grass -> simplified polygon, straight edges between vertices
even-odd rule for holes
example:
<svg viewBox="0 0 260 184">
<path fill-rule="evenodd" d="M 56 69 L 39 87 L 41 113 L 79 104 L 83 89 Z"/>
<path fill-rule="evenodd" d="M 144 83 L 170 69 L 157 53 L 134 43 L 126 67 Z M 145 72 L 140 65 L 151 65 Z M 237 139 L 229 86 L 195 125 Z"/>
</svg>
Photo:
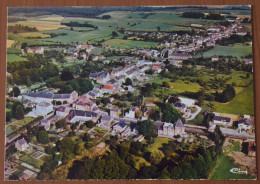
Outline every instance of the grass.
<svg viewBox="0 0 260 184">
<path fill-rule="evenodd" d="M 38 37 L 42 38 L 46 38 L 50 37 L 50 35 L 44 34 L 40 32 L 28 32 L 24 33 L 20 33 L 18 34 L 25 38 L 40 38 Z"/>
<path fill-rule="evenodd" d="M 227 149 L 224 154 L 222 154 L 218 160 L 216 165 L 209 179 L 214 180 L 222 180 L 241 179 L 255 179 L 255 177 L 248 175 L 242 174 L 238 174 L 232 173 L 231 174 L 230 169 L 237 167 L 237 166 L 233 164 L 232 160 L 227 156 L 226 155 L 231 152 L 236 151 L 241 151 L 241 147 L 239 142 L 237 141 L 230 140 L 232 145 L 226 146 L 225 148 Z"/>
<path fill-rule="evenodd" d="M 23 61 L 27 61 L 27 59 L 23 57 L 21 57 L 15 54 L 7 54 L 7 62 Z"/>
<path fill-rule="evenodd" d="M 26 156 L 22 158 L 21 161 L 22 161 L 30 165 L 31 165 L 36 168 L 40 169 L 40 166 L 43 165 L 44 162 L 42 160 L 36 159 L 32 157 L 28 156 Z"/>
<path fill-rule="evenodd" d="M 245 114 L 254 115 L 254 94 L 253 83 L 250 84 L 250 85 L 241 92 L 234 97 L 229 103 L 223 103 L 213 102 L 214 106 L 216 110 L 214 111 L 219 112 L 233 114 L 241 114 L 241 115 Z"/>
<path fill-rule="evenodd" d="M 153 152 L 157 150 L 162 147 L 163 144 L 168 144 L 169 140 L 170 140 L 169 138 L 157 137 L 156 137 L 154 141 L 155 141 L 154 143 L 149 145 L 148 148 L 149 151 L 152 152 Z"/>
<path fill-rule="evenodd" d="M 30 117 L 26 117 L 25 119 L 17 121 L 16 124 L 23 126 L 24 126 L 30 123 L 34 118 Z"/>
<path fill-rule="evenodd" d="M 212 174 L 210 178 L 208 179 L 213 180 L 223 180 L 240 179 L 254 179 L 254 177 L 247 175 L 243 174 L 239 174 L 231 173 L 229 170 L 235 167 L 236 167 L 232 162 L 228 156 L 222 155 L 218 160 L 215 168 L 214 169 Z"/>
<path fill-rule="evenodd" d="M 13 44 L 15 41 L 13 40 L 9 40 L 8 38 L 7 43 L 7 48 L 10 48 Z"/>
<path fill-rule="evenodd" d="M 210 57 L 214 55 L 219 55 L 228 56 L 239 57 L 246 56 L 250 54 L 252 54 L 252 46 L 242 45 L 237 45 L 239 44 L 232 46 L 219 46 L 215 47 L 212 49 L 208 51 L 203 53 L 203 57 Z M 198 55 L 196 57 L 200 56 L 202 55 Z"/>
<path fill-rule="evenodd" d="M 139 170 L 140 169 L 140 165 L 145 164 L 146 166 L 150 166 L 151 164 L 143 158 L 144 157 L 132 155 L 136 163 L 135 168 Z"/>
<path fill-rule="evenodd" d="M 22 24 L 23 25 L 31 27 L 36 27 L 39 31 L 54 30 L 61 28 L 66 27 L 66 26 L 60 24 L 60 22 L 54 21 L 49 21 L 36 19 L 36 20 L 30 19 L 32 20 L 25 21 L 21 21 L 14 23 L 9 23 L 8 25 Z"/>
</svg>

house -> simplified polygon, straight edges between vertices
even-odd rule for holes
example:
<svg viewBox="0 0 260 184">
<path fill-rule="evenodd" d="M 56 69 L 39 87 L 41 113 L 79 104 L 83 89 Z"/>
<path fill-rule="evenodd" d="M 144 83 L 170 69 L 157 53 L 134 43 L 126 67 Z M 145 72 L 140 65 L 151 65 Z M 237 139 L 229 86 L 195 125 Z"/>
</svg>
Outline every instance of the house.
<svg viewBox="0 0 260 184">
<path fill-rule="evenodd" d="M 173 124 L 174 123 L 160 122 L 155 122 L 153 123 L 157 126 L 158 130 L 158 136 L 165 137 L 169 137 L 178 136 L 176 135 L 184 136 L 186 134 L 185 131 L 185 127 L 181 120 L 182 119 L 178 119 L 178 121 L 177 122 Z"/>
<path fill-rule="evenodd" d="M 110 116 L 115 117 L 119 117 L 120 113 L 120 110 L 118 109 L 110 109 Z"/>
<path fill-rule="evenodd" d="M 101 90 L 102 93 L 113 93 L 114 87 L 115 86 L 109 85 L 103 85 L 102 89 Z"/>
<path fill-rule="evenodd" d="M 70 112 L 70 108 L 69 107 L 61 106 L 57 108 L 56 111 L 56 115 L 58 118 L 62 118 L 66 117 L 69 113 Z"/>
<path fill-rule="evenodd" d="M 31 110 L 33 111 L 29 112 L 26 116 L 33 117 L 41 116 L 45 116 L 52 112 L 53 110 L 53 105 L 52 103 L 42 102 L 38 103 L 40 104 L 36 104 L 36 106 Z"/>
<path fill-rule="evenodd" d="M 109 130 L 111 126 L 111 122 L 113 121 L 113 117 L 107 115 L 103 115 L 100 119 L 100 122 L 97 126 L 107 130 Z"/>
<path fill-rule="evenodd" d="M 71 103 L 78 98 L 78 93 L 75 91 L 69 94 L 55 94 L 51 92 L 45 91 L 40 91 L 36 92 L 32 92 L 24 93 L 22 96 L 23 100 L 30 100 L 32 102 L 37 103 L 44 102 L 51 103 L 53 100 L 58 101 L 68 101 L 66 102 Z"/>
<path fill-rule="evenodd" d="M 28 144 L 24 138 L 20 139 L 15 142 L 15 148 L 20 151 L 24 151 L 28 149 L 29 149 L 29 145 Z"/>
<path fill-rule="evenodd" d="M 123 132 L 126 128 L 127 126 L 125 122 L 121 121 L 118 123 L 117 123 L 113 126 L 113 130 L 118 133 L 119 133 Z"/>
<path fill-rule="evenodd" d="M 101 95 L 97 89 L 94 89 L 90 91 L 86 94 L 86 97 L 92 99 L 96 99 L 96 98 L 101 96 Z"/>
<path fill-rule="evenodd" d="M 97 83 L 103 84 L 107 83 L 110 79 L 110 74 L 107 72 L 100 72 L 98 75 L 97 79 Z"/>
<path fill-rule="evenodd" d="M 187 108 L 186 109 L 186 105 L 184 103 L 178 102 L 176 102 L 172 105 L 182 113 L 185 113 Z"/>
<path fill-rule="evenodd" d="M 83 122 L 91 120 L 94 122 L 97 122 L 98 118 L 99 120 L 99 115 L 97 113 L 89 111 L 75 110 L 71 110 L 69 114 L 66 118 L 66 120 L 68 120 L 70 122 L 74 123 L 78 121 Z"/>
<path fill-rule="evenodd" d="M 120 136 L 123 138 L 130 136 L 132 132 L 130 127 L 129 126 L 122 132 L 121 132 Z"/>
<path fill-rule="evenodd" d="M 182 119 L 178 119 L 176 123 L 174 124 L 175 130 L 175 134 L 174 132 L 175 136 L 178 135 L 182 136 L 185 135 L 185 127 L 182 121 L 180 120 Z"/>
<path fill-rule="evenodd" d="M 31 179 L 34 178 L 34 180 L 37 176 L 37 173 L 34 172 L 30 170 L 26 169 L 19 175 L 19 179 L 20 181 L 23 180 L 29 180 L 31 177 Z"/>
<path fill-rule="evenodd" d="M 136 107 L 131 107 L 129 110 L 129 112 L 126 112 L 125 115 L 126 118 L 130 118 L 134 119 L 135 118 L 135 114 L 137 109 Z"/>
<path fill-rule="evenodd" d="M 214 116 L 213 121 L 214 124 L 231 125 L 231 121 L 232 123 L 231 119 L 232 118 L 219 116 Z"/>
<path fill-rule="evenodd" d="M 237 124 L 238 124 L 238 129 L 240 133 L 242 130 L 250 130 L 251 129 L 253 124 L 252 120 L 248 119 L 242 119 L 240 120 L 239 120 Z"/>
<path fill-rule="evenodd" d="M 214 55 L 211 57 L 211 61 L 218 61 L 219 59 L 220 58 L 216 55 Z"/>
<path fill-rule="evenodd" d="M 48 119 L 44 120 L 46 119 L 40 121 L 40 126 L 44 127 L 45 130 L 49 130 L 50 128 L 50 120 L 46 120 Z"/>
<path fill-rule="evenodd" d="M 119 67 L 117 68 L 113 68 L 111 74 L 111 79 L 113 77 L 117 77 L 123 74 L 123 67 Z"/>
</svg>

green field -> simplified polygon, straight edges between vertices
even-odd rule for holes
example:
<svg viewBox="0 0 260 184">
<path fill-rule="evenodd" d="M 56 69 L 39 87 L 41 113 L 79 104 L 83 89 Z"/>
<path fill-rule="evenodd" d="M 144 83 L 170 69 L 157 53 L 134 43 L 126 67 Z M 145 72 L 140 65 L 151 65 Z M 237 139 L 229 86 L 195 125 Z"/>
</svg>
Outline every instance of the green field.
<svg viewBox="0 0 260 184">
<path fill-rule="evenodd" d="M 233 46 L 219 46 L 215 47 L 212 49 L 206 52 L 204 52 L 202 56 L 205 57 L 210 57 L 214 55 L 230 56 L 237 57 L 248 56 L 246 55 L 252 54 L 252 46 L 242 45 L 235 45 Z M 201 57 L 201 55 L 197 55 L 196 57 Z"/>
<path fill-rule="evenodd" d="M 245 114 L 254 115 L 254 92 L 253 83 L 251 84 L 241 92 L 234 97 L 230 102 L 226 103 L 221 103 L 213 102 L 216 112 L 226 113 L 233 114 L 241 114 L 241 115 Z"/>
<path fill-rule="evenodd" d="M 21 161 L 22 161 L 30 165 L 31 165 L 36 168 L 40 169 L 40 167 L 44 162 L 42 160 L 36 159 L 32 157 L 28 156 L 26 156 L 22 158 Z"/>
<path fill-rule="evenodd" d="M 168 143 L 170 139 L 169 138 L 157 137 L 153 140 L 155 141 L 154 143 L 149 145 L 148 148 L 149 151 L 152 152 L 156 151 L 157 150 L 163 146 L 163 144 L 167 144 Z"/>
<path fill-rule="evenodd" d="M 21 57 L 15 54 L 7 54 L 7 62 L 23 61 L 27 61 L 27 59 L 23 57 Z"/>
</svg>

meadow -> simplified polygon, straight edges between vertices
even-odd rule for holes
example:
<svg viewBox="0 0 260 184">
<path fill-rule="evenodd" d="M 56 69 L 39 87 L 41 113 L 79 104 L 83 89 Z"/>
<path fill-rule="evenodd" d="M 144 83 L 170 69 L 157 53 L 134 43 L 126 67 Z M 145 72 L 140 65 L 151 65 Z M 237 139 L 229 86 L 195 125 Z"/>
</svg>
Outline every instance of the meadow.
<svg viewBox="0 0 260 184">
<path fill-rule="evenodd" d="M 237 44 L 233 46 L 217 46 L 212 49 L 209 50 L 205 52 L 202 55 L 200 54 L 195 57 L 202 57 L 200 56 L 206 57 L 210 57 L 214 55 L 225 56 L 229 56 L 238 57 L 238 58 L 246 56 L 252 53 L 252 46 L 248 45 L 239 45 Z"/>
<path fill-rule="evenodd" d="M 248 87 L 244 88 L 244 90 L 236 95 L 231 101 L 227 103 L 223 103 L 213 102 L 216 112 L 219 112 L 233 114 L 241 114 L 241 115 L 245 114 L 254 115 L 254 92 L 253 83 L 251 83 Z"/>
</svg>

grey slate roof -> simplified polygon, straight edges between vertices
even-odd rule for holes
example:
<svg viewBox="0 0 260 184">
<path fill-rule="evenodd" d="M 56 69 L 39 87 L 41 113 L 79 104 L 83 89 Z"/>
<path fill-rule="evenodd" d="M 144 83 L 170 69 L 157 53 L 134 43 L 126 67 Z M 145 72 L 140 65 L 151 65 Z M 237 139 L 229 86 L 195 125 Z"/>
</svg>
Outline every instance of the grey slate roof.
<svg viewBox="0 0 260 184">
<path fill-rule="evenodd" d="M 176 123 L 175 122 L 175 127 L 185 128 L 183 127 L 185 127 L 182 121 L 180 120 L 182 119 L 178 119 Z"/>
</svg>

